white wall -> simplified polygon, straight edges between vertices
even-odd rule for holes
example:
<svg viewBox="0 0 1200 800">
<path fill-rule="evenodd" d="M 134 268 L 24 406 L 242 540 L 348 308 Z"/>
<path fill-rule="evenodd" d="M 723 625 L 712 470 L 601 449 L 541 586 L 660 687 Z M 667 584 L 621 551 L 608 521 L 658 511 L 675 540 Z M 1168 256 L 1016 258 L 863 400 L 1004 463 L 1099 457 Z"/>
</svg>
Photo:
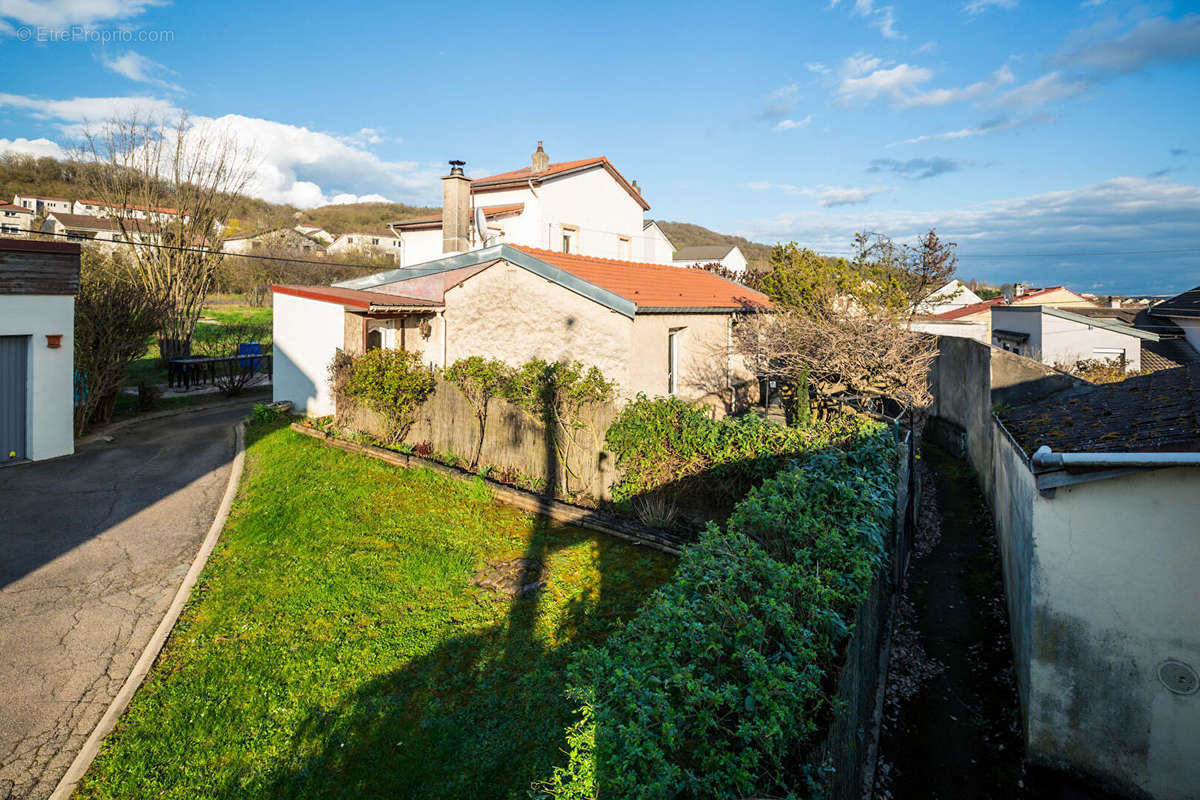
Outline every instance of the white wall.
<svg viewBox="0 0 1200 800">
<path fill-rule="evenodd" d="M 74 297 L 67 295 L 0 295 L 0 335 L 30 336 L 27 420 L 27 451 L 31 461 L 52 458 L 73 453 L 73 327 Z M 61 348 L 53 349 L 47 347 L 47 334 L 62 334 Z"/>
<path fill-rule="evenodd" d="M 678 260 L 670 262 L 675 266 L 687 268 L 696 267 L 713 263 L 719 263 L 726 268 L 736 273 L 744 272 L 748 263 L 739 248 L 735 247 L 723 258 L 716 261 L 712 259 L 688 260 Z"/>
<path fill-rule="evenodd" d="M 914 321 L 911 329 L 939 336 L 951 336 L 971 339 L 986 344 L 990 343 L 989 329 L 986 322 L 929 321 Z"/>
<path fill-rule="evenodd" d="M 342 305 L 273 292 L 273 400 L 278 401 L 291 401 L 297 411 L 312 416 L 322 416 L 334 413 L 334 404 L 328 381 L 328 367 L 344 338 L 344 310 Z"/>
<path fill-rule="evenodd" d="M 1200 694 L 1185 696 L 1170 693 L 1157 679 L 1158 666 L 1168 659 L 1180 660 L 1200 671 L 1200 587 L 1195 579 L 1200 565 L 1200 468 L 1182 467 L 1138 472 L 1128 476 L 1058 488 L 1052 498 L 1034 494 L 1033 635 L 1028 727 L 1031 754 L 1052 761 L 1069 759 L 1075 766 L 1134 785 L 1162 800 L 1196 798 L 1200 780 Z"/>
<path fill-rule="evenodd" d="M 982 302 L 981 298 L 960 281 L 956 279 L 941 287 L 925 298 L 918 306 L 921 313 L 934 315 Z"/>
<path fill-rule="evenodd" d="M 1200 318 L 1169 317 L 1174 322 L 1184 331 L 1186 339 L 1193 348 L 1200 351 Z"/>
<path fill-rule="evenodd" d="M 1030 338 L 1022 347 L 1020 354 L 1040 361 L 1045 364 L 1070 366 L 1081 360 L 1110 359 L 1115 355 L 1095 352 L 1100 349 L 1123 350 L 1128 370 L 1141 370 L 1141 339 L 1134 336 L 1043 313 L 1034 306 L 1025 311 L 1018 307 L 993 307 L 991 311 L 993 335 L 996 330 L 1018 331 L 1030 334 Z"/>
<path fill-rule="evenodd" d="M 327 252 L 335 254 L 341 253 L 362 252 L 372 254 L 392 255 L 399 264 L 402 245 L 402 240 L 390 234 L 362 233 L 351 233 L 340 236 L 328 246 Z"/>
<path fill-rule="evenodd" d="M 656 223 L 653 223 L 643 230 L 640 250 L 635 245 L 635 250 L 638 254 L 638 259 L 645 262 L 669 265 L 673 263 L 672 258 L 674 251 L 673 245 Z"/>
</svg>

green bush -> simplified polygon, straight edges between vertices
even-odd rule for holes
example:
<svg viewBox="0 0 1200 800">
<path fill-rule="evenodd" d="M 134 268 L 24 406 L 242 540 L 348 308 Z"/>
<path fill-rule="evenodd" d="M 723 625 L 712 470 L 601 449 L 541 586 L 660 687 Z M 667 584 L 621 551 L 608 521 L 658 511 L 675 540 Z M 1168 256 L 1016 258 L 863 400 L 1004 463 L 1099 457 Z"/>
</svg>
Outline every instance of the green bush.
<svg viewBox="0 0 1200 800">
<path fill-rule="evenodd" d="M 474 409 L 478 425 L 478 438 L 470 466 L 477 467 L 485 436 L 490 401 L 496 397 L 502 397 L 511 392 L 515 371 L 510 365 L 497 359 L 470 356 L 457 361 L 444 371 L 444 377 L 460 390 Z"/>
<path fill-rule="evenodd" d="M 820 793 L 819 744 L 833 709 L 832 686 L 839 650 L 884 559 L 894 502 L 894 442 L 888 430 L 873 424 L 851 452 L 829 451 L 810 456 L 750 492 L 731 517 L 724 532 L 710 524 L 697 543 L 684 549 L 674 580 L 656 592 L 630 624 L 602 647 L 586 651 L 571 671 L 573 697 L 585 699 L 582 720 L 593 719 L 592 732 L 573 730 L 571 761 L 533 791 L 550 797 L 695 798 L 805 797 Z"/>
<path fill-rule="evenodd" d="M 344 389 L 338 400 L 348 400 L 378 413 L 384 427 L 383 438 L 385 444 L 393 445 L 401 441 L 414 421 L 418 409 L 435 389 L 435 377 L 433 371 L 422 363 L 421 357 L 416 353 L 393 349 L 375 349 L 353 359 L 348 363 L 335 361 L 330 371 L 342 370 L 344 374 L 334 381 Z"/>
<path fill-rule="evenodd" d="M 606 446 L 613 452 L 623 476 L 612 489 L 613 499 L 619 502 L 666 489 L 676 495 L 691 489 L 729 501 L 740 499 L 750 487 L 775 473 L 788 458 L 855 438 L 863 423 L 855 418 L 843 417 L 803 428 L 791 428 L 773 424 L 757 413 L 714 420 L 704 409 L 671 397 L 648 398 L 641 393 L 614 418 L 605 436 Z"/>
</svg>

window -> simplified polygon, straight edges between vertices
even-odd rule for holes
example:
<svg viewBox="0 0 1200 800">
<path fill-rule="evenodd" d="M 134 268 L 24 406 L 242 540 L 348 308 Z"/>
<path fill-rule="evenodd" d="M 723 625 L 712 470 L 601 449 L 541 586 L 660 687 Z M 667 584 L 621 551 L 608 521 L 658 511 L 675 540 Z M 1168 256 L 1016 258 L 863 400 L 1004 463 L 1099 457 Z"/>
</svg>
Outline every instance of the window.
<svg viewBox="0 0 1200 800">
<path fill-rule="evenodd" d="M 378 244 L 379 246 L 379 239 L 377 238 L 373 238 L 372 240 L 372 244 L 377 246 Z"/>
<path fill-rule="evenodd" d="M 631 241 L 630 237 L 620 236 L 618 238 L 617 258 L 620 260 L 630 260 L 631 256 Z"/>
<path fill-rule="evenodd" d="M 578 227 L 567 225 L 562 225 L 562 252 L 566 254 L 578 252 Z"/>
<path fill-rule="evenodd" d="M 683 329 L 678 328 L 669 330 L 668 335 L 668 395 L 673 396 L 677 395 L 678 385 L 678 367 L 679 345 L 679 334 Z"/>
</svg>

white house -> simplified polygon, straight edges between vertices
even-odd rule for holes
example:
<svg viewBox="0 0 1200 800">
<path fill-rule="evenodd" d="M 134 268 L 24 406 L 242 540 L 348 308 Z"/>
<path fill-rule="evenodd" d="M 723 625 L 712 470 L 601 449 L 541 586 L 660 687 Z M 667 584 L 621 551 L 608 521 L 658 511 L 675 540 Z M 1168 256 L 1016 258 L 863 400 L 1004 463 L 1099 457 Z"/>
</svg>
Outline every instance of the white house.
<svg viewBox="0 0 1200 800">
<path fill-rule="evenodd" d="M 178 217 L 179 213 L 175 208 L 129 204 L 120 206 L 96 200 L 77 200 L 72 204 L 71 212 L 76 215 L 84 215 L 104 218 L 119 217 L 142 220 L 148 220 L 157 224 L 165 224 Z"/>
<path fill-rule="evenodd" d="M 0 239 L 0 464 L 23 460 L 41 460 L 73 453 L 73 342 L 74 296 L 79 290 L 80 246 L 74 243 L 37 241 L 26 239 Z"/>
<path fill-rule="evenodd" d="M 69 199 L 56 197 L 15 194 L 12 203 L 32 211 L 39 216 L 52 212 L 72 213 L 72 204 Z"/>
<path fill-rule="evenodd" d="M 1148 313 L 1152 316 L 1168 318 L 1182 329 L 1189 344 L 1196 350 L 1200 350 L 1200 287 L 1196 287 L 1175 297 L 1151 307 Z"/>
<path fill-rule="evenodd" d="M 299 233 L 310 238 L 320 241 L 327 245 L 332 243 L 335 239 L 335 237 L 318 225 L 303 223 L 294 226 L 294 230 Z"/>
<path fill-rule="evenodd" d="M 635 183 L 627 180 L 604 156 L 551 164 L 540 141 L 529 166 L 484 178 L 466 179 L 461 170 L 462 162 L 452 162 L 459 174 L 446 177 L 468 181 L 470 194 L 464 195 L 455 188 L 455 202 L 466 202 L 467 230 L 446 232 L 441 216 L 434 216 L 398 221 L 389 225 L 401 239 L 401 265 L 410 266 L 438 258 L 444 253 L 444 239 L 461 237 L 468 250 L 498 244 L 522 245 L 560 252 L 624 260 L 644 259 L 646 250 L 643 214 L 651 208 Z M 475 208 L 483 210 L 487 231 L 475 231 Z"/>
<path fill-rule="evenodd" d="M 954 279 L 928 295 L 918 306 L 919 313 L 934 315 L 952 311 L 983 302 L 983 300 L 960 280 Z"/>
<path fill-rule="evenodd" d="M 717 263 L 737 274 L 743 273 L 747 266 L 747 260 L 736 245 L 701 245 L 681 248 L 674 253 L 672 263 L 679 267 L 694 267 Z"/>
<path fill-rule="evenodd" d="M 280 228 L 230 236 L 223 240 L 221 249 L 224 253 L 241 254 L 262 250 L 267 250 L 300 254 L 317 254 L 324 253 L 326 249 L 323 244 L 297 232 L 292 228 Z"/>
<path fill-rule="evenodd" d="M 331 254 L 345 255 L 355 253 L 360 253 L 391 258 L 397 264 L 401 263 L 402 242 L 399 236 L 391 232 L 387 233 L 354 232 L 343 234 L 335 238 L 332 243 L 328 245 L 327 252 Z"/>
<path fill-rule="evenodd" d="M 644 222 L 643 229 L 642 248 L 638 256 L 639 260 L 651 263 L 668 264 L 672 263 L 675 246 L 656 221 L 651 220 Z"/>
<path fill-rule="evenodd" d="M 1143 341 L 1160 341 L 1157 334 L 1114 321 L 1093 318 L 1061 309 L 1044 306 L 995 305 L 991 309 L 991 327 L 992 343 L 1001 348 L 1052 366 L 1070 367 L 1084 360 L 1121 361 L 1130 372 L 1142 370 L 1141 347 Z"/>
<path fill-rule="evenodd" d="M 0 203 L 0 234 L 7 235 L 25 235 L 33 229 L 34 212 L 22 206 L 14 204 Z"/>
<path fill-rule="evenodd" d="M 154 238 L 155 234 L 150 232 L 148 224 L 144 227 L 139 220 L 125 220 L 125 227 L 128 233 L 123 234 L 120 222 L 113 217 L 99 217 L 58 212 L 53 212 L 48 215 L 41 228 L 43 233 L 53 233 L 56 237 L 79 241 L 90 240 L 99 242 L 116 243 L 125 241 L 140 242 Z"/>
</svg>

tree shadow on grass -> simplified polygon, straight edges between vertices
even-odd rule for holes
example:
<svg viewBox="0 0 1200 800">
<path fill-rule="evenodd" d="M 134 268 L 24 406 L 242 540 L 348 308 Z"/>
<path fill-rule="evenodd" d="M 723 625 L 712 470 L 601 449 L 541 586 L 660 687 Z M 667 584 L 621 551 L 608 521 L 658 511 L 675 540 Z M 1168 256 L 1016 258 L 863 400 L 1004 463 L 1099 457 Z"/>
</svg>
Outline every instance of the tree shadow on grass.
<svg viewBox="0 0 1200 800">
<path fill-rule="evenodd" d="M 543 604 L 538 597 L 511 599 L 505 620 L 476 632 L 455 637 L 398 670 L 369 680 L 332 707 L 313 709 L 298 727 L 277 771 L 266 779 L 264 797 L 443 798 L 524 797 L 532 781 L 547 774 L 560 759 L 573 708 L 563 695 L 566 668 L 581 645 L 601 643 L 613 619 L 631 617 L 644 594 L 610 586 L 609 575 L 621 576 L 622 544 L 602 547 L 597 565 L 601 583 L 568 604 L 549 627 L 540 619 Z M 538 519 L 526 556 L 549 561 L 556 551 L 580 544 L 593 537 L 580 531 L 550 526 Z M 479 603 L 502 603 L 481 592 Z"/>
</svg>

